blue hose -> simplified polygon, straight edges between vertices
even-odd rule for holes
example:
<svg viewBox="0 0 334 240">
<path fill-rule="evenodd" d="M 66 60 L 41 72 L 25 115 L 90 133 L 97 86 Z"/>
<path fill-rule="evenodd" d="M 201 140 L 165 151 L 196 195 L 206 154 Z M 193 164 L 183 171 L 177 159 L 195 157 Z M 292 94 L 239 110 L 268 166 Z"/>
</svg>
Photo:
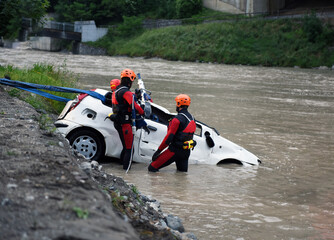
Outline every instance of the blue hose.
<svg viewBox="0 0 334 240">
<path fill-rule="evenodd" d="M 40 95 L 47 98 L 58 101 L 67 102 L 71 100 L 71 99 L 66 98 L 58 96 L 42 91 L 40 90 L 44 90 L 57 92 L 74 93 L 82 93 L 87 94 L 102 101 L 103 102 L 105 102 L 105 98 L 104 95 L 98 93 L 93 91 L 64 87 L 55 86 L 43 85 L 31 83 L 17 81 L 1 78 L 0 79 L 0 84 L 1 84 L 13 87 Z"/>
</svg>

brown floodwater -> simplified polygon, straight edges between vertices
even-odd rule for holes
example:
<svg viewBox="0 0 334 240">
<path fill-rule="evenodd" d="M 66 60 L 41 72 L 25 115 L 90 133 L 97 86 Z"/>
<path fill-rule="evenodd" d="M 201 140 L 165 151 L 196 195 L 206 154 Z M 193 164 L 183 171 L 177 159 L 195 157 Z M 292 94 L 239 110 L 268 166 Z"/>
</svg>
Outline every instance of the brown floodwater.
<svg viewBox="0 0 334 240">
<path fill-rule="evenodd" d="M 241 240 L 252 239 L 334 239 L 334 71 L 328 70 L 288 68 L 274 68 L 194 63 L 164 61 L 159 59 L 150 59 L 100 56 L 87 56 L 26 50 L 0 49 L 0 65 L 10 64 L 19 67 L 30 67 L 37 62 L 41 62 L 59 67 L 66 65 L 67 69 L 79 74 L 81 88 L 108 88 L 110 79 L 118 77 L 124 68 L 130 68 L 141 75 L 155 102 L 174 112 L 175 108 L 174 97 L 182 92 L 190 95 L 192 102 L 190 112 L 199 120 L 217 129 L 222 136 L 244 147 L 259 157 L 262 161 L 261 166 L 249 167 L 229 165 L 223 166 L 191 165 L 188 173 L 176 173 L 174 164 L 156 173 L 148 173 L 146 164 L 134 164 L 130 172 L 126 175 L 118 163 L 103 163 L 104 171 L 123 177 L 127 182 L 135 184 L 140 192 L 160 201 L 163 211 L 180 217 L 183 221 L 186 231 L 192 232 L 200 239 L 236 239 Z"/>
</svg>

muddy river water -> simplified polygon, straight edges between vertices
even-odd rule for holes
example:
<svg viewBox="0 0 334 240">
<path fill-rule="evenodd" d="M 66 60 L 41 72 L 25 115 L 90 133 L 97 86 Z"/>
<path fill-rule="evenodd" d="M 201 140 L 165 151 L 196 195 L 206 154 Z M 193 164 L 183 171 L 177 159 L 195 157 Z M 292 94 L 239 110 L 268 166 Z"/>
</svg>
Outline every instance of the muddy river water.
<svg viewBox="0 0 334 240">
<path fill-rule="evenodd" d="M 259 167 L 247 167 L 231 165 L 223 166 L 191 165 L 187 174 L 176 172 L 174 164 L 154 174 L 148 173 L 146 164 L 134 164 L 130 172 L 126 175 L 119 164 L 113 163 L 103 163 L 105 171 L 124 177 L 127 182 L 135 184 L 141 192 L 159 200 L 163 211 L 181 217 L 187 231 L 192 232 L 200 239 L 236 239 L 241 240 L 252 239 L 334 239 L 334 71 L 316 69 L 274 68 L 174 62 L 157 59 L 73 55 L 26 50 L 1 49 L 0 48 L 0 65 L 10 64 L 19 67 L 31 67 L 36 61 L 59 66 L 66 64 L 67 69 L 79 74 L 82 88 L 108 88 L 110 79 L 119 77 L 120 71 L 127 67 L 133 69 L 136 73 L 140 72 L 147 88 L 152 91 L 153 101 L 174 112 L 175 108 L 174 97 L 180 93 L 186 93 L 193 99 L 189 111 L 199 120 L 217 129 L 222 136 L 244 147 L 256 155 L 263 161 Z"/>
</svg>

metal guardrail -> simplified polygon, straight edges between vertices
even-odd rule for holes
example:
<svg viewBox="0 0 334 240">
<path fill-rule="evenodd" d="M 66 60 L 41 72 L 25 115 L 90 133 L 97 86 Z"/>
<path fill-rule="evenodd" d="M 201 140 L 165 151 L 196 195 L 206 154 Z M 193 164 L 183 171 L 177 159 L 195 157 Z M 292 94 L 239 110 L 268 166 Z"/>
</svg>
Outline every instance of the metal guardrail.
<svg viewBox="0 0 334 240">
<path fill-rule="evenodd" d="M 63 22 L 50 21 L 46 21 L 44 22 L 40 22 L 38 25 L 39 28 L 42 28 L 51 29 L 63 31 L 70 32 L 75 32 L 75 27 L 73 23 Z M 22 18 L 22 26 L 26 28 L 31 28 L 33 27 L 33 23 L 32 19 L 28 18 Z"/>
</svg>

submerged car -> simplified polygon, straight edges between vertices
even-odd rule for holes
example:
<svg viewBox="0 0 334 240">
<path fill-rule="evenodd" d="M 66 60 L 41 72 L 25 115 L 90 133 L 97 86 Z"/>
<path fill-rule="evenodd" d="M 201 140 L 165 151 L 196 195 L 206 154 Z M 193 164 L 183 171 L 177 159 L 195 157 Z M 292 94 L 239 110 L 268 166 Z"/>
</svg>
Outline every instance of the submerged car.
<svg viewBox="0 0 334 240">
<path fill-rule="evenodd" d="M 79 153 L 88 159 L 95 160 L 101 159 L 105 156 L 110 157 L 119 158 L 122 150 L 122 144 L 117 131 L 114 127 L 114 123 L 106 118 L 112 112 L 112 108 L 101 101 L 86 94 L 79 94 L 76 99 L 72 100 L 67 103 L 55 124 L 57 128 L 69 141 L 75 152 Z M 234 143 L 224 138 L 213 128 L 201 122 L 196 120 L 196 131 L 194 135 L 194 140 L 198 143 L 191 153 L 189 160 L 189 164 L 207 164 L 214 165 L 228 163 L 236 163 L 244 165 L 257 165 L 261 162 L 255 155 Z M 153 155 L 159 146 L 166 134 L 169 120 L 177 114 L 170 113 L 166 108 L 150 102 L 150 116 L 145 119 L 149 133 L 143 129 L 137 129 L 134 136 L 134 149 L 133 162 L 150 163 Z M 104 95 L 109 92 L 102 89 L 96 89 L 95 92 Z"/>
</svg>

